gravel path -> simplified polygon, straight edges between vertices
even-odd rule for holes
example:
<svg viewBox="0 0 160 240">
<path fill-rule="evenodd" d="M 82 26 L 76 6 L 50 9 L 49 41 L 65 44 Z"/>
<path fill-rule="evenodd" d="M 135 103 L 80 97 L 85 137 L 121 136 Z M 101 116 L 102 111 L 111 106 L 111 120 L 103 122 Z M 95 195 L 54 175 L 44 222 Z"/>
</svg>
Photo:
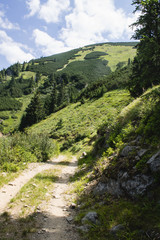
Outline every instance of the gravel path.
<svg viewBox="0 0 160 240">
<path fill-rule="evenodd" d="M 67 190 L 69 187 L 69 178 L 75 173 L 77 166 L 77 159 L 73 157 L 72 160 L 68 166 L 62 166 L 61 174 L 58 181 L 54 184 L 55 188 L 53 195 L 55 196 L 47 203 L 43 202 L 41 205 L 45 205 L 45 212 L 43 211 L 39 214 L 39 218 L 37 220 L 40 226 L 39 231 L 30 235 L 30 239 L 45 240 L 43 239 L 52 240 L 81 240 L 75 229 L 73 222 L 73 216 L 70 216 L 71 212 L 67 211 L 67 207 L 72 197 L 72 196 L 67 194 Z M 58 163 L 64 160 L 64 156 L 59 156 L 58 158 L 46 163 L 34 163 L 30 164 L 28 169 L 23 172 L 20 176 L 13 181 L 8 184 L 4 186 L 0 190 L 0 214 L 7 210 L 7 206 L 10 201 L 20 190 L 27 182 L 37 174 L 45 170 L 52 169 L 56 169 L 60 167 Z M 41 206 L 40 209 L 43 209 L 44 206 Z"/>
<path fill-rule="evenodd" d="M 50 163 L 50 162 L 47 163 L 34 163 L 30 164 L 28 169 L 23 172 L 20 176 L 13 181 L 3 186 L 0 190 L 0 214 L 7 210 L 6 209 L 8 204 L 11 200 L 12 198 L 16 196 L 16 195 L 20 190 L 29 180 L 42 171 L 47 170 L 54 167 Z"/>
</svg>

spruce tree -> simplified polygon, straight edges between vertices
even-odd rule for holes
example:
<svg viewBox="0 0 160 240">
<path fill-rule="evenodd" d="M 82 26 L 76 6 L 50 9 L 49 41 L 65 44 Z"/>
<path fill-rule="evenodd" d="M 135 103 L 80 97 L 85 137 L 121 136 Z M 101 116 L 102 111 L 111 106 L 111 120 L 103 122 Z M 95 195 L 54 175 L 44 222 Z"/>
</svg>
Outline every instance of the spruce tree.
<svg viewBox="0 0 160 240">
<path fill-rule="evenodd" d="M 27 108 L 24 115 L 23 115 L 20 125 L 19 129 L 22 130 L 26 127 L 31 126 L 33 124 L 38 122 L 43 119 L 45 115 L 44 110 L 43 103 L 40 97 L 40 96 L 39 92 L 36 92 L 30 103 Z"/>
<path fill-rule="evenodd" d="M 60 106 L 64 103 L 65 95 L 65 91 L 64 82 L 65 81 L 61 80 L 61 85 L 60 86 L 58 98 L 57 105 Z"/>
<path fill-rule="evenodd" d="M 160 80 L 159 78 L 160 70 L 160 3 L 156 0 L 145 0 L 147 1 L 139 0 L 134 0 L 132 5 L 135 5 L 135 12 L 140 10 L 141 14 L 136 22 L 132 26 L 136 28 L 133 38 L 140 41 L 137 46 L 137 55 L 133 62 L 132 72 L 131 77 L 129 83 L 129 90 L 134 97 L 138 96 L 147 89 L 153 85 L 159 84 Z"/>
<path fill-rule="evenodd" d="M 41 76 L 39 72 L 36 73 L 35 82 L 38 83 L 39 83 L 41 79 Z"/>
<path fill-rule="evenodd" d="M 56 82 L 54 82 L 53 85 L 52 94 L 51 92 L 50 100 L 49 113 L 51 113 L 55 112 L 55 111 L 57 107 L 57 91 L 56 87 L 57 89 Z"/>
</svg>

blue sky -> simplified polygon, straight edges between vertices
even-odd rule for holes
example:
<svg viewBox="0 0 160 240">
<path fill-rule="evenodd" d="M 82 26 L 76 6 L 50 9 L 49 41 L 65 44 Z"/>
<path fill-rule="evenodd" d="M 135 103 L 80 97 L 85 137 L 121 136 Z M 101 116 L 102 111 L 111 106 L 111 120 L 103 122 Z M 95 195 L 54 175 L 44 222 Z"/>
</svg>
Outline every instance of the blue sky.
<svg viewBox="0 0 160 240">
<path fill-rule="evenodd" d="M 29 60 L 62 52 L 87 45 L 100 42 L 107 42 L 130 41 L 133 33 L 129 25 L 135 21 L 137 16 L 133 13 L 134 7 L 131 6 L 132 0 L 0 0 L 0 69 L 6 68 L 12 64 L 18 62 L 22 63 Z"/>
</svg>

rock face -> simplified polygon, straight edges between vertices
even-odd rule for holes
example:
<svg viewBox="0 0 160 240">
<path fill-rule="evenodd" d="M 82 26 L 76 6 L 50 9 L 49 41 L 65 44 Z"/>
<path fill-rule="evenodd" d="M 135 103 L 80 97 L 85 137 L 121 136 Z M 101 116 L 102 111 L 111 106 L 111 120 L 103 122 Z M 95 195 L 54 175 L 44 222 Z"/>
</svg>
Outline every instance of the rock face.
<svg viewBox="0 0 160 240">
<path fill-rule="evenodd" d="M 160 171 L 160 151 L 159 151 L 151 157 L 148 161 L 147 163 L 151 171 L 151 172 L 155 173 Z"/>
<path fill-rule="evenodd" d="M 119 181 L 117 181 L 113 179 L 110 178 L 106 183 L 102 182 L 99 182 L 95 189 L 93 190 L 93 194 L 96 195 L 102 195 L 106 193 L 106 192 L 117 197 L 121 196 L 122 195 L 123 195 L 122 191 L 120 187 Z"/>
<path fill-rule="evenodd" d="M 123 158 L 125 159 L 127 158 L 132 160 L 129 161 L 132 161 L 132 165 L 130 165 L 130 169 L 127 167 L 120 167 L 118 172 L 114 175 L 110 174 L 109 178 L 107 174 L 108 169 L 106 169 L 104 175 L 106 176 L 100 180 L 100 181 L 94 189 L 93 192 L 94 195 L 102 195 L 106 193 L 108 193 L 116 197 L 124 196 L 128 196 L 132 198 L 134 198 L 138 195 L 144 195 L 147 190 L 154 182 L 154 177 L 147 170 L 147 173 L 141 173 L 137 171 L 135 165 L 145 154 L 148 150 L 149 149 L 144 149 L 139 146 L 134 146 L 126 145 L 122 150 L 119 156 L 121 158 L 121 162 L 123 162 Z M 147 163 L 152 172 L 155 172 L 160 171 L 160 151 L 153 155 L 152 157 Z"/>
<path fill-rule="evenodd" d="M 134 152 L 136 153 L 138 157 L 142 157 L 148 150 L 149 149 L 142 149 L 138 146 L 132 146 L 128 145 L 124 147 L 120 154 L 120 157 L 127 157 Z"/>
<path fill-rule="evenodd" d="M 145 194 L 150 187 L 154 186 L 155 181 L 154 180 L 154 173 L 160 173 L 160 150 L 149 159 L 144 167 L 144 171 L 141 171 L 136 168 L 136 165 L 146 153 L 149 149 L 139 147 L 137 139 L 123 148 L 118 157 L 120 158 L 117 165 L 117 170 L 115 171 L 116 167 L 111 165 L 112 166 L 106 168 L 103 175 L 96 186 L 93 190 L 93 195 L 104 195 L 106 192 L 116 197 L 125 196 L 130 197 L 134 199 L 139 195 L 141 196 Z M 129 165 L 125 165 L 125 160 L 126 162 Z M 134 146 L 130 145 L 134 143 Z"/>
<path fill-rule="evenodd" d="M 121 187 L 125 193 L 129 195 L 129 196 L 134 198 L 137 195 L 143 195 L 146 191 L 149 186 L 151 186 L 154 180 L 153 177 L 147 175 L 141 174 L 137 174 L 139 175 L 136 175 L 131 178 L 129 178 L 125 181 L 124 182 L 122 177 L 121 182 Z"/>
<path fill-rule="evenodd" d="M 129 176 L 127 172 L 121 172 L 116 180 L 111 178 L 105 180 L 107 181 L 105 183 L 99 182 L 95 189 L 93 191 L 94 195 L 102 195 L 107 192 L 108 193 L 114 196 L 118 197 L 128 195 L 128 196 L 133 198 L 137 196 L 138 195 L 143 195 L 146 191 L 148 187 L 152 185 L 154 180 L 152 176 L 142 174 L 138 174 L 134 176 L 133 177 Z"/>
</svg>

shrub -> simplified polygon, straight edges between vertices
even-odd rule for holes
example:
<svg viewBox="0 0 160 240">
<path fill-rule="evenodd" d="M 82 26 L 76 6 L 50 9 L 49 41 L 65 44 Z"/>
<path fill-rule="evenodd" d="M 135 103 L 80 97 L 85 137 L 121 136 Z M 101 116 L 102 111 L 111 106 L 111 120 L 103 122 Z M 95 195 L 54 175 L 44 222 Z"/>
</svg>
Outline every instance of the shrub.
<svg viewBox="0 0 160 240">
<path fill-rule="evenodd" d="M 28 135 L 26 134 L 17 133 L 7 138 L 1 138 L 0 141 L 0 166 L 1 170 L 6 171 L 16 171 L 20 168 L 24 168 L 25 164 L 23 163 L 41 161 L 46 161 L 54 154 L 58 153 L 58 147 L 56 143 L 52 140 L 45 134 L 39 134 L 41 135 L 33 134 Z"/>
</svg>

